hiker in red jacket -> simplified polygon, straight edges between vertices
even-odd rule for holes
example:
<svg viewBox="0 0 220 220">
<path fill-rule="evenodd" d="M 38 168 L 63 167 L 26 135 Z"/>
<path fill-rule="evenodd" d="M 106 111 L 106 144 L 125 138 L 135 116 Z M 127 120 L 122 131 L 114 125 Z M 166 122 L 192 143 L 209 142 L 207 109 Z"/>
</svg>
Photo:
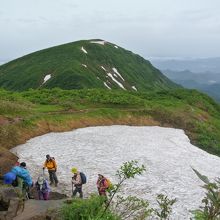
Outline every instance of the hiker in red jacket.
<svg viewBox="0 0 220 220">
<path fill-rule="evenodd" d="M 107 178 L 105 178 L 102 174 L 98 174 L 97 186 L 98 192 L 100 196 L 105 196 L 107 199 L 107 195 L 106 192 L 109 186 L 108 183 Z"/>
</svg>

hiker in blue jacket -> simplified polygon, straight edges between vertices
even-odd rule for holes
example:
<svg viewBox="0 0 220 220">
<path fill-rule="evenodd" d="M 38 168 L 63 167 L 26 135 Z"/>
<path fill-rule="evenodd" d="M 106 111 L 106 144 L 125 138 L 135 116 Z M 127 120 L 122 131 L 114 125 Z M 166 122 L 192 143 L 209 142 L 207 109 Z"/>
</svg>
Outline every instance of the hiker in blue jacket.
<svg viewBox="0 0 220 220">
<path fill-rule="evenodd" d="M 16 176 L 21 178 L 22 180 L 23 178 L 23 182 L 30 187 L 32 186 L 32 179 L 30 175 L 28 170 L 26 168 L 26 164 L 27 163 L 24 162 L 20 163 L 20 166 L 15 166 L 11 169 L 11 173 L 12 171 Z"/>
<path fill-rule="evenodd" d="M 22 189 L 26 190 L 29 199 L 33 197 L 31 196 L 30 195 L 30 187 L 33 186 L 32 178 L 31 177 L 28 170 L 26 168 L 26 164 L 27 163 L 24 162 L 20 163 L 20 166 L 14 166 L 11 170 L 11 172 L 15 174 L 17 178 L 17 182 L 19 187 Z"/>
</svg>

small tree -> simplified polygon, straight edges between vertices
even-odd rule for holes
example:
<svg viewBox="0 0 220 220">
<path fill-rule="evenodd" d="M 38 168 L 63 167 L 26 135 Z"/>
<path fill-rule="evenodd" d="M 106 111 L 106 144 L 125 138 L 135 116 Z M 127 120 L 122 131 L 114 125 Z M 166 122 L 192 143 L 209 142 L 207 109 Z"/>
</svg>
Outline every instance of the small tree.
<svg viewBox="0 0 220 220">
<path fill-rule="evenodd" d="M 116 203 L 115 201 L 112 206 L 113 206 L 114 213 L 117 213 L 120 218 L 123 219 L 136 219 L 140 220 L 145 219 L 151 215 L 153 209 L 149 208 L 149 202 L 144 200 L 144 199 L 137 198 L 136 196 L 131 196 L 125 197 L 117 195 Z"/>
<path fill-rule="evenodd" d="M 206 190 L 205 196 L 202 200 L 202 204 L 204 204 L 204 205 L 199 207 L 199 209 L 193 211 L 195 219 L 198 220 L 216 220 L 220 219 L 220 178 L 218 178 L 214 181 L 216 182 L 210 182 L 208 178 L 205 176 L 200 174 L 197 170 L 193 169 L 193 170 L 200 179 L 205 183 L 202 187 Z"/>
<path fill-rule="evenodd" d="M 175 199 L 170 199 L 166 196 L 162 194 L 158 194 L 156 200 L 159 206 L 159 208 L 158 209 L 154 209 L 154 212 L 159 218 L 161 220 L 169 219 L 169 217 L 172 211 L 172 208 L 173 204 L 177 201 L 176 197 Z"/>
<path fill-rule="evenodd" d="M 146 169 L 144 165 L 139 166 L 138 163 L 139 162 L 135 160 L 131 160 L 131 161 L 126 162 L 121 166 L 119 170 L 117 170 L 116 175 L 119 179 L 118 183 L 114 185 L 113 186 L 111 190 L 110 188 L 110 192 L 111 196 L 109 200 L 103 213 L 103 216 L 105 212 L 106 212 L 110 205 L 114 197 L 121 187 L 125 180 L 132 178 L 133 178 L 137 175 L 141 175 Z"/>
</svg>

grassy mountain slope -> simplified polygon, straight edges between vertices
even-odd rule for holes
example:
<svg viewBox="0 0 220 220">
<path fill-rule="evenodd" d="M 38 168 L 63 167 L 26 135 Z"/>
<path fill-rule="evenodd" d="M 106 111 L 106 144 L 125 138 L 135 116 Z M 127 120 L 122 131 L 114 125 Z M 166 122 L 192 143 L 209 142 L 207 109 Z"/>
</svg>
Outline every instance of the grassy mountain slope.
<svg viewBox="0 0 220 220">
<path fill-rule="evenodd" d="M 56 88 L 54 89 L 31 90 L 18 93 L 0 90 L 0 167 L 8 167 L 14 161 L 13 156 L 9 154 L 8 149 L 14 146 L 24 142 L 32 137 L 47 133 L 53 131 L 66 131 L 75 128 L 90 126 L 119 124 L 134 125 L 158 125 L 166 127 L 182 128 L 190 138 L 193 144 L 209 152 L 220 156 L 220 106 L 207 96 L 195 90 L 180 89 L 167 91 L 147 92 L 133 92 L 114 90 L 111 91 L 102 89 L 76 90 L 64 90 Z"/>
<path fill-rule="evenodd" d="M 51 88 L 58 87 L 64 89 L 100 88 L 111 89 L 137 90 L 142 91 L 148 89 L 164 89 L 176 87 L 178 86 L 172 82 L 167 78 L 158 70 L 152 66 L 150 62 L 139 56 L 133 53 L 115 45 L 107 42 L 101 44 L 102 40 L 96 40 L 94 44 L 92 41 L 79 41 L 58 46 L 36 52 L 22 57 L 0 66 L 0 87 L 11 90 L 22 91 L 32 88 Z M 44 83 L 44 78 L 50 76 L 52 77 Z"/>
</svg>

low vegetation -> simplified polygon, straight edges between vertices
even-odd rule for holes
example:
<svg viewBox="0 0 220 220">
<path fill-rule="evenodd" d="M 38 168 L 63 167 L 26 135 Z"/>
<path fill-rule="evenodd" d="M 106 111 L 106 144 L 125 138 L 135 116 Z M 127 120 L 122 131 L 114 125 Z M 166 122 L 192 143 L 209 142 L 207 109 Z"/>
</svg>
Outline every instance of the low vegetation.
<svg viewBox="0 0 220 220">
<path fill-rule="evenodd" d="M 62 211 L 60 215 L 61 219 L 68 220 L 96 220 L 101 219 L 116 220 L 120 220 L 119 216 L 110 211 L 105 212 L 104 216 L 102 218 L 102 214 L 105 209 L 104 202 L 104 198 L 101 197 L 96 195 L 92 195 L 89 199 L 76 199 L 70 204 L 66 204 L 62 209 Z"/>
<path fill-rule="evenodd" d="M 220 178 L 216 178 L 216 180 L 211 182 L 207 177 L 199 173 L 197 170 L 193 169 L 196 174 L 204 184 L 202 187 L 205 189 L 205 196 L 202 200 L 202 204 L 199 209 L 193 211 L 194 217 L 195 220 L 216 220 L 220 219 Z"/>
</svg>

